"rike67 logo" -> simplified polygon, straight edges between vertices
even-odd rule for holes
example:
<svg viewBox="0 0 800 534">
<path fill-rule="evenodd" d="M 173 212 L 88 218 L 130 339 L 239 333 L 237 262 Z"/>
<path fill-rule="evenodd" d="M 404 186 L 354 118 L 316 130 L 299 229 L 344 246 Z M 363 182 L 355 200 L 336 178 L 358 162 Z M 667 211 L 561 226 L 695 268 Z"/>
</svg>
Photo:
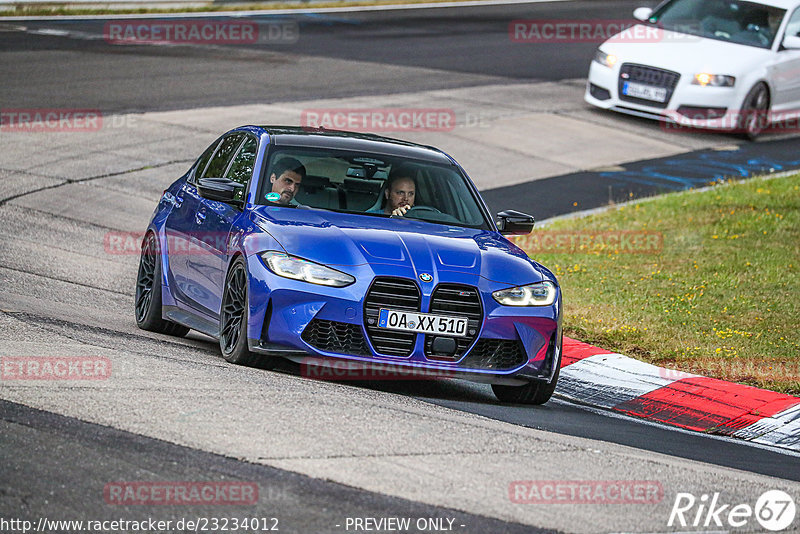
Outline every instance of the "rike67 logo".
<svg viewBox="0 0 800 534">
<path fill-rule="evenodd" d="M 768 490 L 756 500 L 754 507 L 747 503 L 733 504 L 724 502 L 720 497 L 720 493 L 716 492 L 712 495 L 704 494 L 697 498 L 689 493 L 677 493 L 667 526 L 696 527 L 725 527 L 740 528 L 752 525 L 751 521 L 754 517 L 763 529 L 774 532 L 785 530 L 793 524 L 796 513 L 796 507 L 793 498 L 782 490 Z"/>
</svg>

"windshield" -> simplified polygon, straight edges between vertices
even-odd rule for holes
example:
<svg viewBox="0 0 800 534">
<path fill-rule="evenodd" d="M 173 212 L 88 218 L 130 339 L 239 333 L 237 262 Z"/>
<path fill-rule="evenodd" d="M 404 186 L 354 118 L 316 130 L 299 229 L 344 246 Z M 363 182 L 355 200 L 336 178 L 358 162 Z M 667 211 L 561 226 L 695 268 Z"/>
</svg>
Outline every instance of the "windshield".
<svg viewBox="0 0 800 534">
<path fill-rule="evenodd" d="M 672 0 L 662 6 L 652 14 L 648 21 L 666 29 L 713 39 L 762 48 L 770 48 L 776 35 L 786 10 L 755 3 L 735 0 Z"/>
<path fill-rule="evenodd" d="M 437 223 L 486 229 L 490 229 L 475 195 L 456 167 L 369 153 L 310 148 L 281 148 L 271 150 L 258 195 L 258 204 L 283 205 L 301 208 L 312 208 L 359 214 L 368 217 L 390 217 L 398 207 L 403 207 L 402 216 Z"/>
</svg>

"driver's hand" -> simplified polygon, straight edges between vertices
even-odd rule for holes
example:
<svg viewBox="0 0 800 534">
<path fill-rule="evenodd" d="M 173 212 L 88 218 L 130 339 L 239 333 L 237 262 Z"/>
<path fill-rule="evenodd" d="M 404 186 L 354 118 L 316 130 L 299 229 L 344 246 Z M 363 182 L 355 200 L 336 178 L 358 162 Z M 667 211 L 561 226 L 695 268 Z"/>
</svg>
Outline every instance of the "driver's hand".
<svg viewBox="0 0 800 534">
<path fill-rule="evenodd" d="M 407 205 L 399 207 L 392 211 L 392 216 L 404 216 L 406 212 L 410 209 L 411 209 L 411 206 L 407 204 Z"/>
</svg>

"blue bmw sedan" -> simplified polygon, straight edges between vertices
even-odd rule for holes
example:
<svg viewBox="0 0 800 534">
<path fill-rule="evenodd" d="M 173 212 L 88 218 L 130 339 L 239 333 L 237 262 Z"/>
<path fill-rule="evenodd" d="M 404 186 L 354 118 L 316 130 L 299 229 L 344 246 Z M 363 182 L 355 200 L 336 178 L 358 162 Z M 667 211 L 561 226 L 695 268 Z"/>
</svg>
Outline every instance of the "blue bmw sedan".
<svg viewBox="0 0 800 534">
<path fill-rule="evenodd" d="M 192 328 L 218 339 L 223 357 L 231 363 L 269 367 L 284 357 L 301 363 L 311 357 L 323 365 L 346 361 L 369 367 L 385 366 L 489 383 L 502 402 L 540 404 L 550 399 L 558 380 L 562 342 L 562 294 L 555 276 L 504 236 L 530 233 L 534 222 L 531 216 L 509 210 L 492 217 L 473 183 L 455 160 L 436 148 L 373 135 L 280 126 L 245 126 L 229 131 L 211 144 L 188 170 L 163 193 L 144 235 L 136 287 L 135 314 L 139 328 L 182 337 Z"/>
</svg>

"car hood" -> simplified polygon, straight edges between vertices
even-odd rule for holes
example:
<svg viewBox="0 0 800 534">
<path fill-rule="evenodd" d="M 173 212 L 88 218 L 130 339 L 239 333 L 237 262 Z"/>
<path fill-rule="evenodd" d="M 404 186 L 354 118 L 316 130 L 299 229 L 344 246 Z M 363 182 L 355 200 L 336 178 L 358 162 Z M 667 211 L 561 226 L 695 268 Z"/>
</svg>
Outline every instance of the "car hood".
<svg viewBox="0 0 800 534">
<path fill-rule="evenodd" d="M 477 274 L 486 279 L 510 285 L 539 282 L 546 279 L 539 265 L 529 259 L 523 251 L 496 232 L 428 223 L 411 219 L 384 218 L 305 209 L 293 209 L 258 206 L 251 217 L 258 227 L 267 232 L 290 254 L 330 266 L 349 266 L 378 263 L 410 267 L 416 271 L 423 271 L 431 267 L 439 271 L 453 271 Z"/>
<path fill-rule="evenodd" d="M 626 35 L 646 35 L 645 30 L 654 31 L 652 26 L 636 25 L 629 34 L 620 33 L 600 45 L 603 52 L 616 54 L 619 63 L 637 63 L 667 69 L 689 76 L 703 72 L 739 76 L 752 70 L 753 64 L 763 64 L 766 58 L 771 54 L 771 50 L 722 41 L 666 30 L 657 30 L 651 39 L 646 38 L 624 37 Z"/>
</svg>

